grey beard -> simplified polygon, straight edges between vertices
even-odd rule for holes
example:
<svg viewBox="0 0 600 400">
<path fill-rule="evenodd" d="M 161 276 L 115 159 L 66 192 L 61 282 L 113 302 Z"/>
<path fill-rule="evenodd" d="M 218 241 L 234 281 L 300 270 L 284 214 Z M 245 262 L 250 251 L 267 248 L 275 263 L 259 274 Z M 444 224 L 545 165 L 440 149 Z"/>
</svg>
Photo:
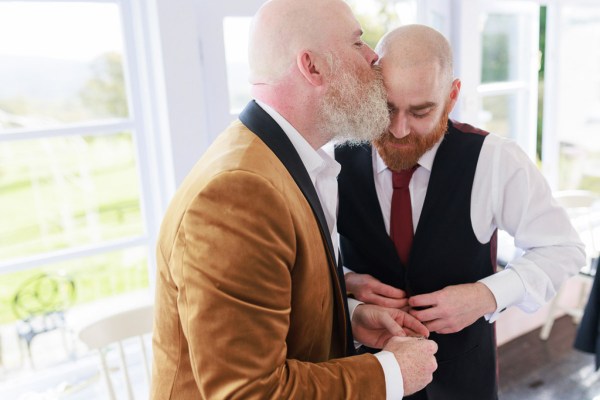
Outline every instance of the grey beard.
<svg viewBox="0 0 600 400">
<path fill-rule="evenodd" d="M 353 74 L 348 71 L 338 71 L 328 92 L 324 97 L 321 106 L 320 118 L 322 131 L 327 136 L 329 140 L 334 139 L 337 143 L 346 142 L 353 144 L 359 144 L 365 142 L 370 142 L 380 136 L 389 126 L 390 121 L 385 88 L 381 77 L 368 83 L 363 83 Z"/>
</svg>

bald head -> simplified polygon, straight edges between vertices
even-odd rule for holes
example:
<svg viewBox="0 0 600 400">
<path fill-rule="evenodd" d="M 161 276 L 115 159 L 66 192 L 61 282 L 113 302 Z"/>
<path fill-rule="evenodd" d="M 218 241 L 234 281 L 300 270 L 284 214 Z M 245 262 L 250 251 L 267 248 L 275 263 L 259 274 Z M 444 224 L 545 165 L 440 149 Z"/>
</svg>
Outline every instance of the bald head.
<svg viewBox="0 0 600 400">
<path fill-rule="evenodd" d="M 251 28 L 249 46 L 250 84 L 273 84 L 296 63 L 296 55 L 303 50 L 309 50 L 317 52 L 325 52 L 329 50 L 336 31 L 331 29 L 332 21 L 340 19 L 354 19 L 351 11 L 347 4 L 340 0 L 270 0 L 263 5 L 254 17 Z"/>
<path fill-rule="evenodd" d="M 449 43 L 443 35 L 434 29 L 424 25 L 415 25 L 403 26 L 389 32 L 381 39 L 376 48 L 376 51 L 380 57 L 381 62 L 392 68 L 400 68 L 404 69 L 427 65 L 437 64 L 440 69 L 441 76 L 444 81 L 451 82 L 453 75 L 453 70 L 452 51 Z"/>
</svg>

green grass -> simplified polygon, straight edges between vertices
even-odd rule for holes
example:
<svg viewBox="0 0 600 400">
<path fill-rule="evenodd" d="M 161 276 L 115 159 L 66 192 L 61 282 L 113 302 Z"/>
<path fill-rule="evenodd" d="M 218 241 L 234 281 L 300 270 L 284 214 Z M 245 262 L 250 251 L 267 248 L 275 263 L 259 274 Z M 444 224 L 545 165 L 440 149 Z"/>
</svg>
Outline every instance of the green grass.
<svg viewBox="0 0 600 400">
<path fill-rule="evenodd" d="M 100 243 L 110 240 L 143 234 L 143 219 L 141 214 L 140 193 L 132 139 L 130 133 L 119 133 L 114 135 L 95 137 L 67 137 L 11 142 L 1 145 L 0 154 L 0 260 L 4 261 L 82 245 Z M 0 275 L 0 323 L 13 322 L 12 301 L 19 287 L 26 281 L 43 272 L 63 274 L 74 280 L 76 287 L 76 304 L 83 303 L 143 288 L 148 286 L 146 248 L 136 248 L 44 266 L 39 268 Z"/>
<path fill-rule="evenodd" d="M 116 134 L 111 136 L 82 140 L 78 138 L 57 138 L 40 141 L 15 142 L 7 144 L 10 149 L 0 153 L 0 242 L 0 261 L 71 247 L 131 236 L 140 235 L 143 231 L 137 170 L 130 135 Z"/>
<path fill-rule="evenodd" d="M 80 304 L 148 287 L 149 286 L 146 252 L 144 247 L 59 263 L 45 267 L 0 275 L 0 324 L 11 322 L 17 319 L 13 312 L 13 300 L 22 285 L 34 277 L 42 273 L 48 273 L 60 275 L 73 280 L 75 284 L 75 299 L 73 305 Z"/>
</svg>

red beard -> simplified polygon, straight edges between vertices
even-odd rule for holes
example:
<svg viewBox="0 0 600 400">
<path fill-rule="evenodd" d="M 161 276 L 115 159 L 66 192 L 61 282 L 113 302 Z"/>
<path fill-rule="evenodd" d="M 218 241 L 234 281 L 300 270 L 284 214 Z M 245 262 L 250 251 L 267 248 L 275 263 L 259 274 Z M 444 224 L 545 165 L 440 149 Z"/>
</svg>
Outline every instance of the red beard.
<svg viewBox="0 0 600 400">
<path fill-rule="evenodd" d="M 388 168 L 394 171 L 398 171 L 411 168 L 416 165 L 421 156 L 435 145 L 446 132 L 449 112 L 447 105 L 445 110 L 441 116 L 439 121 L 434 129 L 426 134 L 411 133 L 403 138 L 397 139 L 388 131 L 374 141 L 373 144 Z M 407 145 L 401 149 L 389 144 Z"/>
</svg>

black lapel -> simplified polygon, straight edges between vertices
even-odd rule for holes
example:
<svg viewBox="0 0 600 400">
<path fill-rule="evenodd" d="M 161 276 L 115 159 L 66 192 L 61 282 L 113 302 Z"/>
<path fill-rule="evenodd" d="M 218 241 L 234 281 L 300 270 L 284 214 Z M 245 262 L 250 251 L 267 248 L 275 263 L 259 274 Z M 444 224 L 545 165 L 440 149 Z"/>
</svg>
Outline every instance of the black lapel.
<svg viewBox="0 0 600 400">
<path fill-rule="evenodd" d="M 306 169 L 300 157 L 287 136 L 281 128 L 255 101 L 250 101 L 239 116 L 240 121 L 260 138 L 275 154 L 282 162 L 302 192 L 309 203 L 317 219 L 321 231 L 326 240 L 328 249 L 333 260 L 335 260 L 333 245 L 323 210 L 314 186 Z"/>
<path fill-rule="evenodd" d="M 346 291 L 342 268 L 337 266 L 333 245 L 323 210 L 315 188 L 303 163 L 288 137 L 278 124 L 253 99 L 239 115 L 240 121 L 266 144 L 282 162 L 306 198 L 317 220 L 322 235 L 325 239 L 333 269 L 335 275 L 333 284 L 339 295 L 334 297 L 340 302 L 339 307 L 343 310 L 339 317 L 340 328 L 346 331 L 343 337 L 347 340 L 342 345 L 348 354 L 352 354 L 354 350 L 348 307 L 346 305 Z"/>
</svg>

